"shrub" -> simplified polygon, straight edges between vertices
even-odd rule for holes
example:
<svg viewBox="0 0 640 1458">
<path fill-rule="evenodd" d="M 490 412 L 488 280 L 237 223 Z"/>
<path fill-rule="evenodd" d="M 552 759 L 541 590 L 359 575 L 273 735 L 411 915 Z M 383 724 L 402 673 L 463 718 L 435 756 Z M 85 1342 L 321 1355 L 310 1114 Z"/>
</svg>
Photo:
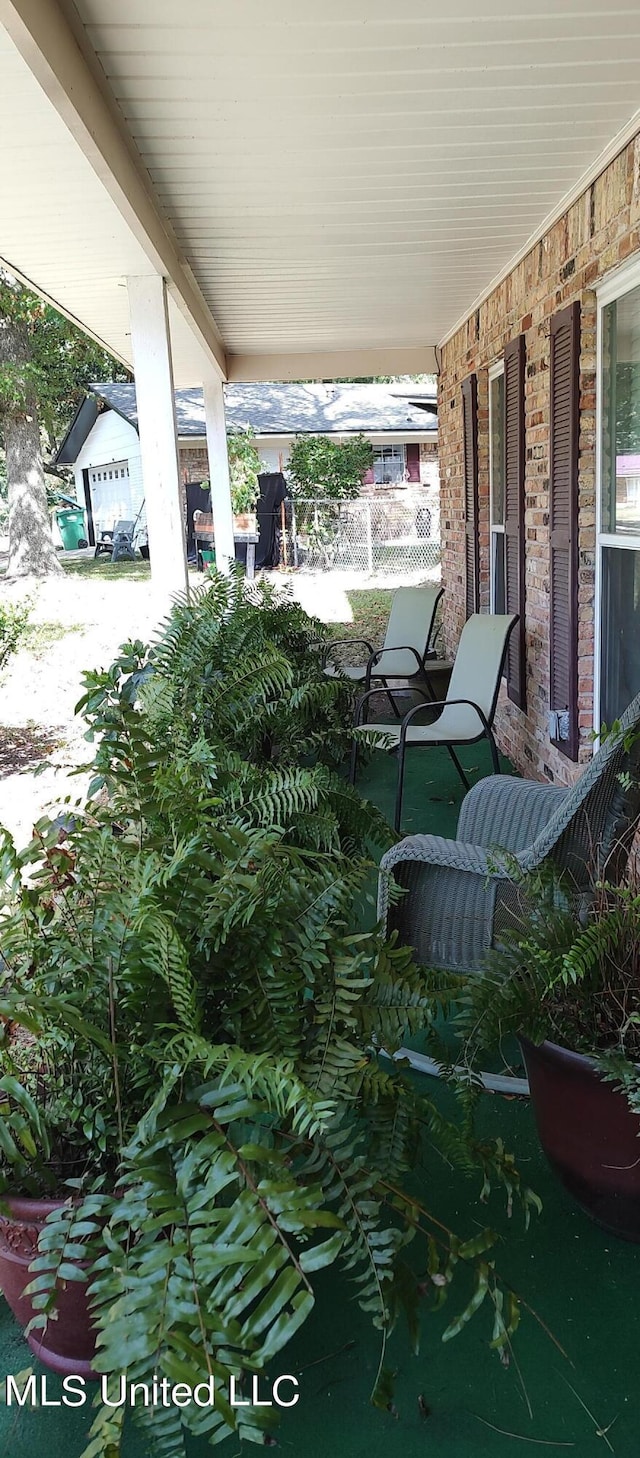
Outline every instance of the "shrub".
<svg viewBox="0 0 640 1458">
<path fill-rule="evenodd" d="M 261 462 L 259 453 L 254 443 L 255 431 L 249 425 L 243 430 L 228 434 L 228 451 L 232 509 L 235 514 L 254 512 L 259 495 L 259 483 L 258 479 L 261 469 Z"/>
<path fill-rule="evenodd" d="M 336 503 L 354 499 L 359 495 L 365 474 L 373 462 L 373 448 L 363 435 L 359 435 L 341 442 L 335 442 L 325 436 L 296 437 L 289 459 L 288 472 L 295 494 L 301 497 Z"/>
<path fill-rule="evenodd" d="M 216 1410 L 136 1408 L 129 1416 L 147 1424 L 155 1452 L 181 1458 L 187 1430 L 216 1442 L 230 1431 L 262 1443 L 265 1409 L 230 1409 L 223 1391 L 229 1377 L 259 1371 L 279 1353 L 313 1308 L 315 1272 L 335 1262 L 384 1337 L 404 1306 L 415 1334 L 419 1286 L 402 1253 L 416 1232 L 427 1242 L 432 1303 L 442 1301 L 456 1262 L 475 1268 L 475 1296 L 447 1333 L 453 1335 L 488 1294 L 494 1308 L 496 1346 L 506 1344 L 517 1319 L 517 1304 L 501 1296 L 485 1254 L 495 1238 L 487 1231 L 460 1245 L 403 1186 L 424 1129 L 447 1157 L 471 1166 L 469 1148 L 395 1064 L 380 1066 L 375 1047 L 397 1048 L 405 1032 L 421 1023 L 432 1000 L 427 977 L 412 966 L 410 953 L 372 931 L 353 932 L 355 909 L 368 893 L 370 837 L 389 839 L 383 820 L 336 775 L 328 730 L 347 736 L 341 686 L 325 679 L 310 643 L 315 627 L 291 605 L 243 603 L 237 583 L 217 581 L 191 604 L 177 605 L 157 645 L 129 644 L 108 673 L 88 675 L 83 705 L 96 745 L 90 799 L 62 821 L 42 821 L 25 853 L 4 847 L 2 1109 L 0 1164 L 4 1188 L 68 1193 L 67 1202 L 48 1222 L 34 1267 L 33 1298 L 42 1323 L 53 1307 L 60 1264 L 86 1282 L 99 1335 L 97 1369 L 148 1382 L 153 1374 L 180 1382 L 213 1373 L 221 1386 Z M 92 1430 L 91 1458 L 118 1453 L 123 1412 L 100 1409 Z M 381 1358 L 377 1400 L 389 1402 L 389 1380 Z M 475 1151 L 486 1172 L 500 1170 L 492 1150 Z"/>
<path fill-rule="evenodd" d="M 0 672 L 5 668 L 10 658 L 18 649 L 28 630 L 31 604 L 27 602 L 14 604 L 0 601 Z"/>
</svg>

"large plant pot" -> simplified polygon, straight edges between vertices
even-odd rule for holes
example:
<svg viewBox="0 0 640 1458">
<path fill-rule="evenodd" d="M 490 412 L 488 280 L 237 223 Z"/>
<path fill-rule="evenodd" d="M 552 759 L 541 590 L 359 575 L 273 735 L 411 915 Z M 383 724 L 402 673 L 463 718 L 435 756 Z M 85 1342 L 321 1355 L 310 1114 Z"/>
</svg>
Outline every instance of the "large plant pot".
<svg viewBox="0 0 640 1458">
<path fill-rule="evenodd" d="M 257 514 L 254 512 L 235 513 L 233 517 L 234 529 L 238 532 L 246 532 L 255 533 L 257 529 Z"/>
<path fill-rule="evenodd" d="M 632 1113 L 624 1095 L 599 1075 L 593 1062 L 587 1057 L 546 1041 L 537 1047 L 522 1037 L 521 1042 L 540 1141 L 548 1160 L 573 1198 L 597 1222 L 617 1235 L 631 1241 L 640 1242 L 640 1118 Z"/>
<path fill-rule="evenodd" d="M 3 1205 L 8 1214 L 0 1212 L 0 1287 L 15 1317 L 24 1330 L 34 1314 L 31 1302 L 23 1293 L 31 1278 L 28 1268 L 36 1253 L 39 1233 L 50 1213 L 61 1206 L 61 1201 L 4 1197 Z M 96 1376 L 91 1365 L 95 1350 L 95 1334 L 89 1315 L 85 1284 L 70 1282 L 61 1288 L 58 1299 L 57 1319 L 48 1322 L 45 1328 L 34 1329 L 27 1338 L 28 1345 L 35 1356 L 53 1371 L 61 1375 L 76 1374 L 86 1379 Z"/>
</svg>

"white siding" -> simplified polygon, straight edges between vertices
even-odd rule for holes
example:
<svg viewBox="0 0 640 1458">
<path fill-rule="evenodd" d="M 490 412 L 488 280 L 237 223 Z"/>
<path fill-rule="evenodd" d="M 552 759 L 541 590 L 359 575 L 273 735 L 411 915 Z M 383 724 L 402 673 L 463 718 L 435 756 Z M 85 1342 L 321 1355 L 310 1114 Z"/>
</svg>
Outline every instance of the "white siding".
<svg viewBox="0 0 640 1458">
<path fill-rule="evenodd" d="M 144 498 L 144 491 L 139 438 L 135 428 L 114 411 L 109 410 L 100 415 L 86 439 L 75 464 L 75 479 L 77 500 L 84 509 L 85 503 L 83 469 L 92 470 L 122 462 L 127 462 L 129 472 L 128 493 L 130 503 L 125 511 L 118 508 L 117 514 L 126 519 L 133 513 L 134 518 Z M 100 529 L 112 529 L 114 519 L 105 519 L 104 511 L 94 509 L 94 526 L 97 534 Z"/>
</svg>

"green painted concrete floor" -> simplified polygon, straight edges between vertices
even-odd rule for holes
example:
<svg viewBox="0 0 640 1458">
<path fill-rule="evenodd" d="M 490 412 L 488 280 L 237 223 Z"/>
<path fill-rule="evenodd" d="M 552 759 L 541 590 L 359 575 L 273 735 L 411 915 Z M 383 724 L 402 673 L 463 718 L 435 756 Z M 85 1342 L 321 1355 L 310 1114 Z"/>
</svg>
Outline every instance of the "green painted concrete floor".
<svg viewBox="0 0 640 1458">
<path fill-rule="evenodd" d="M 481 1314 L 450 1344 L 439 1341 L 444 1326 L 465 1299 L 463 1290 L 453 1294 L 440 1315 L 425 1317 L 421 1353 L 414 1357 L 402 1326 L 392 1336 L 386 1360 L 396 1373 L 395 1416 L 372 1409 L 368 1400 L 379 1356 L 379 1340 L 353 1300 L 345 1300 L 345 1284 L 327 1271 L 319 1282 L 317 1307 L 310 1321 L 279 1364 L 279 1370 L 299 1375 L 301 1397 L 298 1406 L 283 1414 L 277 1441 L 284 1458 L 517 1458 L 528 1453 L 574 1453 L 577 1458 L 602 1458 L 612 1449 L 619 1458 L 636 1458 L 640 1451 L 640 1248 L 616 1240 L 589 1221 L 572 1203 L 551 1175 L 539 1150 L 528 1102 L 486 1095 L 481 1115 L 485 1133 L 502 1135 L 528 1181 L 543 1199 L 543 1211 L 526 1234 L 517 1211 L 508 1222 L 499 1190 L 485 1207 L 477 1204 L 477 1183 L 431 1159 L 429 1178 L 419 1182 L 420 1198 L 442 1220 L 464 1237 L 489 1224 L 507 1237 L 494 1254 L 499 1270 L 540 1317 L 545 1328 L 525 1312 L 514 1343 L 515 1359 L 506 1370 L 489 1348 L 490 1316 Z M 4 1458 L 79 1458 L 90 1419 L 86 1409 L 12 1410 L 0 1411 L 0 1455 Z M 462 791 L 448 762 L 437 751 L 410 755 L 406 828 L 453 834 Z M 6 1307 L 0 1313 L 0 1376 L 29 1366 L 29 1353 Z M 388 812 L 394 792 L 395 763 L 378 754 L 360 779 L 361 788 Z M 123 1458 L 142 1458 L 144 1447 L 137 1433 L 124 1443 Z M 451 1094 L 434 1080 L 424 1080 L 429 1093 L 445 1108 Z M 488 772 L 483 748 L 466 752 L 464 763 Z M 241 1446 L 231 1437 L 220 1451 L 235 1458 Z M 212 1450 L 193 1444 L 193 1458 Z M 565 1349 L 563 1357 L 546 1331 Z M 58 1395 L 52 1378 L 49 1395 Z"/>
</svg>

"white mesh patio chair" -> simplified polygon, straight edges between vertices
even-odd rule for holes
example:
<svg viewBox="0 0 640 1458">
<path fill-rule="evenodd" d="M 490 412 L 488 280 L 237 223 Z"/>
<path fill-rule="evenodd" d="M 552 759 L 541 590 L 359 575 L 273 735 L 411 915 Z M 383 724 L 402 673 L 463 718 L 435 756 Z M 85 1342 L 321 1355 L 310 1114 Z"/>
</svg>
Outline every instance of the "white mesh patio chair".
<svg viewBox="0 0 640 1458">
<path fill-rule="evenodd" d="M 400 831 L 406 751 L 410 749 L 439 746 L 446 748 L 466 789 L 469 783 L 454 747 L 475 743 L 484 737 L 488 740 L 495 775 L 500 773 L 499 757 L 492 730 L 501 678 L 510 635 L 517 621 L 517 615 L 474 614 L 466 621 L 461 634 L 446 699 L 437 701 L 428 691 L 419 690 L 424 701 L 405 714 L 400 723 L 365 722 L 369 705 L 380 689 L 370 688 L 358 701 L 355 718 L 356 733 L 352 750 L 351 781 L 355 783 L 357 768 L 357 736 L 385 735 L 387 749 L 398 751 L 398 769 L 394 829 Z M 427 708 L 436 714 L 435 720 L 427 724 L 415 723 Z M 387 696 L 392 698 L 393 690 L 387 690 Z"/>
<path fill-rule="evenodd" d="M 323 655 L 326 673 L 331 676 L 338 674 L 345 676 L 368 691 L 373 680 L 379 680 L 383 688 L 399 681 L 413 680 L 424 677 L 426 659 L 436 656 L 432 644 L 437 606 L 443 593 L 441 585 L 430 585 L 397 589 L 394 593 L 383 646 L 375 648 L 368 640 L 358 638 L 335 640 L 323 644 Z M 337 649 L 355 645 L 363 645 L 367 652 L 367 662 L 355 666 L 341 665 L 337 655 L 332 663 L 325 662 Z M 399 717 L 396 705 L 391 698 L 392 711 Z"/>
<path fill-rule="evenodd" d="M 507 776 L 485 778 L 471 789 L 462 802 L 455 841 L 429 834 L 406 837 L 383 856 L 380 868 L 378 909 L 387 931 L 398 929 L 400 940 L 412 946 L 420 964 L 456 972 L 471 973 L 482 968 L 488 948 L 500 943 L 505 930 L 526 924 L 527 908 L 524 878 L 550 860 L 575 892 L 578 908 L 587 901 L 598 878 L 618 884 L 623 876 L 640 813 L 640 695 L 621 718 L 619 731 L 609 736 L 573 788 L 565 789 Z M 390 905 L 390 880 L 405 892 L 396 903 Z"/>
</svg>

